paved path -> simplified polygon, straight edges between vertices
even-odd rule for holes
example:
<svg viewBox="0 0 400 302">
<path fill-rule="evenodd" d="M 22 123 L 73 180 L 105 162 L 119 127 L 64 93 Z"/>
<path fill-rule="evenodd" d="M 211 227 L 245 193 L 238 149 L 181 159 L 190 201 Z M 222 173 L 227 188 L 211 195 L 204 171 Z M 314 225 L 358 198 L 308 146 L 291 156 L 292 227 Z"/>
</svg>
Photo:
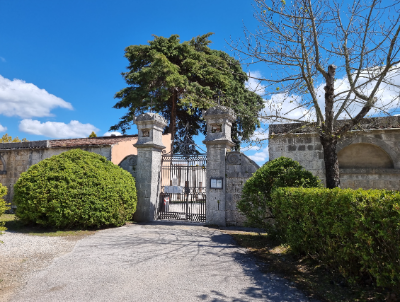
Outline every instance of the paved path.
<svg viewBox="0 0 400 302">
<path fill-rule="evenodd" d="M 231 237 L 216 230 L 201 226 L 160 223 L 159 224 L 133 225 L 101 231 L 79 241 L 72 252 L 55 259 L 52 264 L 45 269 L 31 276 L 27 283 L 11 301 L 52 301 L 145 301 L 175 301 L 229 301 L 233 302 L 248 301 L 309 301 L 302 293 L 290 286 L 288 282 L 273 275 L 261 274 L 253 257 L 246 254 L 245 249 L 238 248 Z"/>
</svg>

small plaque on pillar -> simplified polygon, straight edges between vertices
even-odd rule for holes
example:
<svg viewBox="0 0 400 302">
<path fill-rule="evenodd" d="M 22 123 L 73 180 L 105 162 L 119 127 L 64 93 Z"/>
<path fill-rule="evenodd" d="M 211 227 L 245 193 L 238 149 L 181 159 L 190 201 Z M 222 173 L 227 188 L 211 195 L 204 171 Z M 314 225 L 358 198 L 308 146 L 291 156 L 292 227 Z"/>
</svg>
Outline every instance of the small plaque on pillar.
<svg viewBox="0 0 400 302">
<path fill-rule="evenodd" d="M 142 137 L 149 137 L 150 135 L 150 129 L 142 129 Z"/>
<path fill-rule="evenodd" d="M 213 189 L 223 189 L 223 178 L 221 177 L 219 178 L 210 178 L 210 188 Z"/>
<path fill-rule="evenodd" d="M 222 124 L 212 124 L 211 127 L 211 132 L 213 133 L 222 132 Z"/>
</svg>

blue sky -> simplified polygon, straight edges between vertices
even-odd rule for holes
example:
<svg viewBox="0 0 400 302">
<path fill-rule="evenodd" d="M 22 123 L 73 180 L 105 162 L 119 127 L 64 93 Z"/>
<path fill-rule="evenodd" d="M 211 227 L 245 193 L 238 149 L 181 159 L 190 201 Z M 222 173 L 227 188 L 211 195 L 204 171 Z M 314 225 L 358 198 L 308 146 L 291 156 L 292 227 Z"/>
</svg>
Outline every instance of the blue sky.
<svg viewBox="0 0 400 302">
<path fill-rule="evenodd" d="M 126 85 L 121 75 L 125 70 L 128 62 L 124 57 L 124 47 L 136 44 L 145 44 L 152 39 L 152 34 L 167 37 L 173 34 L 179 34 L 183 42 L 195 36 L 214 31 L 212 48 L 230 52 L 226 40 L 243 37 L 243 24 L 253 29 L 258 25 L 253 17 L 252 0 L 186 1 L 127 1 L 123 0 L 111 1 L 90 0 L 80 1 L 46 1 L 0 0 L 0 25 L 2 32 L 0 39 L 0 135 L 6 134 L 34 140 L 74 137 L 85 137 L 93 130 L 99 135 L 104 135 L 112 124 L 113 126 L 125 112 L 112 108 L 115 103 L 114 94 Z M 266 154 L 258 158 L 261 164 L 267 159 Z M 135 134 L 137 129 L 133 126 L 129 134 Z M 248 151 L 249 155 L 257 151 Z"/>
</svg>

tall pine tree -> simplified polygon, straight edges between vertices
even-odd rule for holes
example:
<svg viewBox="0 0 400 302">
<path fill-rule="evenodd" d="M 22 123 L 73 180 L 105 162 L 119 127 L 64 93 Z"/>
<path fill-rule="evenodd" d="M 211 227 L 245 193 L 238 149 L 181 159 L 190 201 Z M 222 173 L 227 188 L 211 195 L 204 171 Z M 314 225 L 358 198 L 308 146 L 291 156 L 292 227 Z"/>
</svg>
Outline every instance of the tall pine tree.
<svg viewBox="0 0 400 302">
<path fill-rule="evenodd" d="M 233 108 L 238 117 L 233 127 L 234 131 L 233 135 L 237 140 L 246 141 L 254 132 L 259 125 L 257 114 L 264 106 L 262 98 L 245 87 L 245 83 L 248 79 L 239 62 L 223 51 L 213 50 L 208 47 L 212 33 L 193 38 L 189 41 L 181 43 L 178 35 L 173 35 L 168 38 L 154 36 L 154 40 L 149 41 L 149 45 L 133 45 L 125 48 L 125 56 L 129 61 L 128 71 L 122 74 L 129 86 L 116 93 L 115 98 L 121 99 L 115 104 L 114 109 L 127 108 L 129 112 L 121 118 L 119 123 L 111 127 L 110 130 L 121 130 L 123 133 L 131 127 L 134 117 L 151 109 L 159 113 L 169 121 L 169 125 L 165 128 L 165 133 L 170 133 L 173 141 L 176 135 L 183 135 L 187 123 L 190 122 L 189 133 L 192 136 L 207 130 L 201 112 L 217 104 L 216 96 L 222 94 L 219 104 Z"/>
</svg>

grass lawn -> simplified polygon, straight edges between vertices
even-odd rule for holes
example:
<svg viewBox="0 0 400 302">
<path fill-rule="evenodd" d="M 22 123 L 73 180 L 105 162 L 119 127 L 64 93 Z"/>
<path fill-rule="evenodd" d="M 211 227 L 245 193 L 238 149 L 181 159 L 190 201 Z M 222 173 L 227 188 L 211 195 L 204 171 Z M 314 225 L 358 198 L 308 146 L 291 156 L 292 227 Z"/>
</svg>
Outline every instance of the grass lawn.
<svg viewBox="0 0 400 302">
<path fill-rule="evenodd" d="M 7 230 L 19 233 L 22 233 L 35 236 L 77 236 L 82 237 L 94 234 L 97 230 L 84 230 L 80 229 L 72 230 L 66 230 L 62 231 L 53 229 L 38 227 L 40 226 L 27 226 L 21 223 L 15 215 L 16 214 L 4 214 L 0 216 L 0 222 L 5 222 L 5 226 Z"/>
<path fill-rule="evenodd" d="M 248 248 L 260 261 L 262 270 L 268 273 L 274 273 L 295 283 L 298 288 L 312 297 L 321 301 L 337 302 L 342 301 L 399 301 L 394 298 L 392 299 L 385 299 L 391 295 L 390 293 L 381 288 L 377 288 L 370 284 L 348 284 L 344 278 L 339 273 L 308 257 L 299 257 L 291 253 L 289 248 L 284 246 L 266 234 L 261 234 L 249 232 L 222 230 L 221 231 L 231 235 L 239 245 Z"/>
</svg>

